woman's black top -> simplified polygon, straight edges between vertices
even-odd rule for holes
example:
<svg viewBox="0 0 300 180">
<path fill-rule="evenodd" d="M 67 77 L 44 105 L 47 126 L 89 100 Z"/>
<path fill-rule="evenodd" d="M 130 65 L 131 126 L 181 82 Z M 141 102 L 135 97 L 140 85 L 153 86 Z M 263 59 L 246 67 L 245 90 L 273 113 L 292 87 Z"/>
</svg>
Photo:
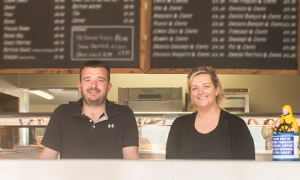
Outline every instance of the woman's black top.
<svg viewBox="0 0 300 180">
<path fill-rule="evenodd" d="M 255 159 L 255 150 L 253 140 L 248 128 L 244 121 L 240 118 L 236 116 L 221 110 L 219 121 L 217 127 L 213 130 L 207 134 L 203 134 L 197 131 L 194 126 L 197 112 L 192 114 L 180 117 L 176 119 L 171 127 L 168 138 L 166 152 L 166 158 L 169 159 Z"/>
</svg>

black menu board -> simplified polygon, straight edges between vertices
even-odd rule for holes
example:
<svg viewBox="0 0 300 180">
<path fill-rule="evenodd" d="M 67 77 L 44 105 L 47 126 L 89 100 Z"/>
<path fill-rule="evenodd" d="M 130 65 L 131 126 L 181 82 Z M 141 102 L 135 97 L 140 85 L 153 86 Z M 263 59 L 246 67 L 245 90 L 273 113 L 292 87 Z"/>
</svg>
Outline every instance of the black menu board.
<svg viewBox="0 0 300 180">
<path fill-rule="evenodd" d="M 139 45 L 140 23 L 140 0 L 2 0 L 0 12 L 2 16 L 1 35 L 1 41 L 0 68 L 79 68 L 86 60 L 101 60 L 107 62 L 112 68 L 139 68 Z"/>
<path fill-rule="evenodd" d="M 205 65 L 213 66 L 214 68 L 233 69 L 278 69 L 297 70 L 298 66 L 297 56 L 298 2 L 297 0 L 152 0 L 152 19 L 151 68 L 188 68 Z"/>
</svg>

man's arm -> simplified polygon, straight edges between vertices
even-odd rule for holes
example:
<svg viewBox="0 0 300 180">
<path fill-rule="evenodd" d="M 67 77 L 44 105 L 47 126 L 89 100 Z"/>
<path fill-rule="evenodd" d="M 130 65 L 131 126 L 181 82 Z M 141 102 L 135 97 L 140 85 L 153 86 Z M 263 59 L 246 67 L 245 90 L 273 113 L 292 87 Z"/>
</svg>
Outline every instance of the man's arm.
<svg viewBox="0 0 300 180">
<path fill-rule="evenodd" d="M 139 155 L 138 148 L 137 146 L 128 146 L 130 147 L 126 147 L 122 148 L 123 158 L 124 159 L 139 159 Z"/>
<path fill-rule="evenodd" d="M 62 142 L 62 122 L 61 122 L 63 118 L 61 117 L 64 111 L 65 111 L 63 107 L 64 106 L 60 106 L 56 108 L 52 114 L 47 127 L 41 143 L 44 147 L 42 152 L 40 153 L 39 158 L 48 159 L 57 159 L 59 152 L 61 152 L 62 146 L 61 148 Z"/>
<path fill-rule="evenodd" d="M 58 157 L 59 152 L 56 151 L 47 147 L 44 147 L 38 158 L 41 159 L 57 159 Z"/>
</svg>

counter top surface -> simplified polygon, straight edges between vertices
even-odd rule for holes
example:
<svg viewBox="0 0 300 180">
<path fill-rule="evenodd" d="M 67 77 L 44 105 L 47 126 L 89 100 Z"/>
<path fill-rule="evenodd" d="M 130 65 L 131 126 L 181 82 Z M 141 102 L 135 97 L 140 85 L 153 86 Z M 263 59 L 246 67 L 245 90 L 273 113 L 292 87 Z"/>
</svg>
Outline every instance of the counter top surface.
<svg viewBox="0 0 300 180">
<path fill-rule="evenodd" d="M 181 180 L 185 179 L 194 180 L 202 179 L 217 180 L 241 180 L 260 180 L 284 178 L 285 179 L 296 179 L 297 174 L 292 172 L 298 172 L 300 166 L 299 162 L 277 162 L 267 161 L 223 160 L 155 160 L 157 161 L 149 160 L 4 160 L 6 159 L 0 161 L 0 169 L 1 179 L 18 180 L 41 180 L 39 179 L 48 180 L 66 180 L 64 179 L 80 180 L 84 179 L 95 180 L 103 179 L 108 180 L 154 180 Z"/>
<path fill-rule="evenodd" d="M 5 150 L 1 152 L 0 153 L 0 160 L 3 159 L 37 159 L 39 155 L 39 153 L 33 152 L 19 153 L 15 153 L 17 152 L 11 150 L 9 151 Z M 142 160 L 165 160 L 165 151 L 163 150 L 140 150 L 139 152 L 141 161 Z M 272 150 L 256 150 L 256 161 L 272 161 L 273 156 L 272 154 Z"/>
</svg>

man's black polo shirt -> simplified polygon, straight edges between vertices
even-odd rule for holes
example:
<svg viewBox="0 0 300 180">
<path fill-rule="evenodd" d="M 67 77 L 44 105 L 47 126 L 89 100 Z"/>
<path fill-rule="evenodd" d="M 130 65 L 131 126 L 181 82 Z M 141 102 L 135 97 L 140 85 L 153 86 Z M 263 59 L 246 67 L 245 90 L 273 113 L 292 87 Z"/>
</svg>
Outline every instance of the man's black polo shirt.
<svg viewBox="0 0 300 180">
<path fill-rule="evenodd" d="M 56 151 L 60 152 L 60 158 L 123 158 L 122 151 L 122 147 L 134 146 L 138 146 L 138 131 L 137 126 L 133 112 L 129 107 L 120 105 L 113 104 L 107 100 L 106 103 L 106 113 L 109 119 L 93 124 L 95 123 L 82 113 L 82 98 L 78 102 L 71 104 L 60 105 L 53 113 L 50 119 L 49 123 L 42 141 L 43 145 Z"/>
</svg>

